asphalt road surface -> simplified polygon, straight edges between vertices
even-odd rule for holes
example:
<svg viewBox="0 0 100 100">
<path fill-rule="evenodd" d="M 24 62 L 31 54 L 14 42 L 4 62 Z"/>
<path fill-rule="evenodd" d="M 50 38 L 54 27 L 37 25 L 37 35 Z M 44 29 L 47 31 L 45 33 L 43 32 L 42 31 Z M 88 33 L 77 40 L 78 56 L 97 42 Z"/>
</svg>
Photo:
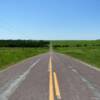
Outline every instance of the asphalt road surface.
<svg viewBox="0 0 100 100">
<path fill-rule="evenodd" d="M 48 53 L 33 57 L 23 61 L 17 64 L 11 66 L 7 69 L 3 71 L 0 72 L 0 100 L 100 100 L 100 71 L 89 67 L 89 66 L 79 61 L 75 60 L 70 57 L 60 54 L 52 52 L 50 53 Z"/>
</svg>

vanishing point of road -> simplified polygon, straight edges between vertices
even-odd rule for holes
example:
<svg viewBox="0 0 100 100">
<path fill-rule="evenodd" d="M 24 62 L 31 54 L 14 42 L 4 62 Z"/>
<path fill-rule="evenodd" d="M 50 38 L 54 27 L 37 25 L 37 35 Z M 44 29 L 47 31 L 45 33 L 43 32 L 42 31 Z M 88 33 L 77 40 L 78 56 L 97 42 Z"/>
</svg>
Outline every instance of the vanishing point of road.
<svg viewBox="0 0 100 100">
<path fill-rule="evenodd" d="M 100 100 L 100 71 L 90 67 L 88 65 L 65 55 L 53 52 L 49 52 L 51 53 L 47 53 L 30 58 L 23 61 L 17 64 L 11 66 L 7 69 L 3 71 L 0 72 L 0 100 Z"/>
</svg>

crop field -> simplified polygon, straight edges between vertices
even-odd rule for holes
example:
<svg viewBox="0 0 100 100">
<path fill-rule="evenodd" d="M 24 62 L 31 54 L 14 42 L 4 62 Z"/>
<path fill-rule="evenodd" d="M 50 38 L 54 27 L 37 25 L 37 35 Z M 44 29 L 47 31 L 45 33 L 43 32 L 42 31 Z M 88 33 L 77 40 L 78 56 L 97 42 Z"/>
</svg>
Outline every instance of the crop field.
<svg viewBox="0 0 100 100">
<path fill-rule="evenodd" d="M 56 52 L 58 52 L 69 55 L 76 58 L 81 60 L 92 65 L 97 67 L 100 68 L 100 41 L 99 40 L 93 41 L 87 41 L 83 40 L 85 41 L 53 41 L 53 47 Z"/>
</svg>

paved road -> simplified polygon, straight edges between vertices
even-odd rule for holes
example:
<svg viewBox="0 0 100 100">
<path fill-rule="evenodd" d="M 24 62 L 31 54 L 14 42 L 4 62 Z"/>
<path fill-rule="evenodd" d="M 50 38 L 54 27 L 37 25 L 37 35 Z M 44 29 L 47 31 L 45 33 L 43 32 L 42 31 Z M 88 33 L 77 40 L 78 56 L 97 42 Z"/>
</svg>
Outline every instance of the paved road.
<svg viewBox="0 0 100 100">
<path fill-rule="evenodd" d="M 52 52 L 53 53 L 48 53 L 37 56 L 34 57 L 23 61 L 17 64 L 10 66 L 10 68 L 4 71 L 0 72 L 0 100 L 100 100 L 100 80 L 99 75 L 100 77 L 100 71 L 98 71 L 89 67 L 86 65 L 67 56 L 60 54 Z"/>
</svg>

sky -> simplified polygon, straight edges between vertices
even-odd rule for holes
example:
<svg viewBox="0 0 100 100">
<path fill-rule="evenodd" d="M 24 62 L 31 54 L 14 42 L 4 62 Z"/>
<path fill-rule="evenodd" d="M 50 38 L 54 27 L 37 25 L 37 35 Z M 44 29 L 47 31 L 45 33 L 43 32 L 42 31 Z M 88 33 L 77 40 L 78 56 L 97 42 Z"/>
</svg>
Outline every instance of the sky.
<svg viewBox="0 0 100 100">
<path fill-rule="evenodd" d="M 0 39 L 24 39 L 43 40 L 87 40 L 100 39 L 100 0 L 0 0 Z"/>
</svg>

